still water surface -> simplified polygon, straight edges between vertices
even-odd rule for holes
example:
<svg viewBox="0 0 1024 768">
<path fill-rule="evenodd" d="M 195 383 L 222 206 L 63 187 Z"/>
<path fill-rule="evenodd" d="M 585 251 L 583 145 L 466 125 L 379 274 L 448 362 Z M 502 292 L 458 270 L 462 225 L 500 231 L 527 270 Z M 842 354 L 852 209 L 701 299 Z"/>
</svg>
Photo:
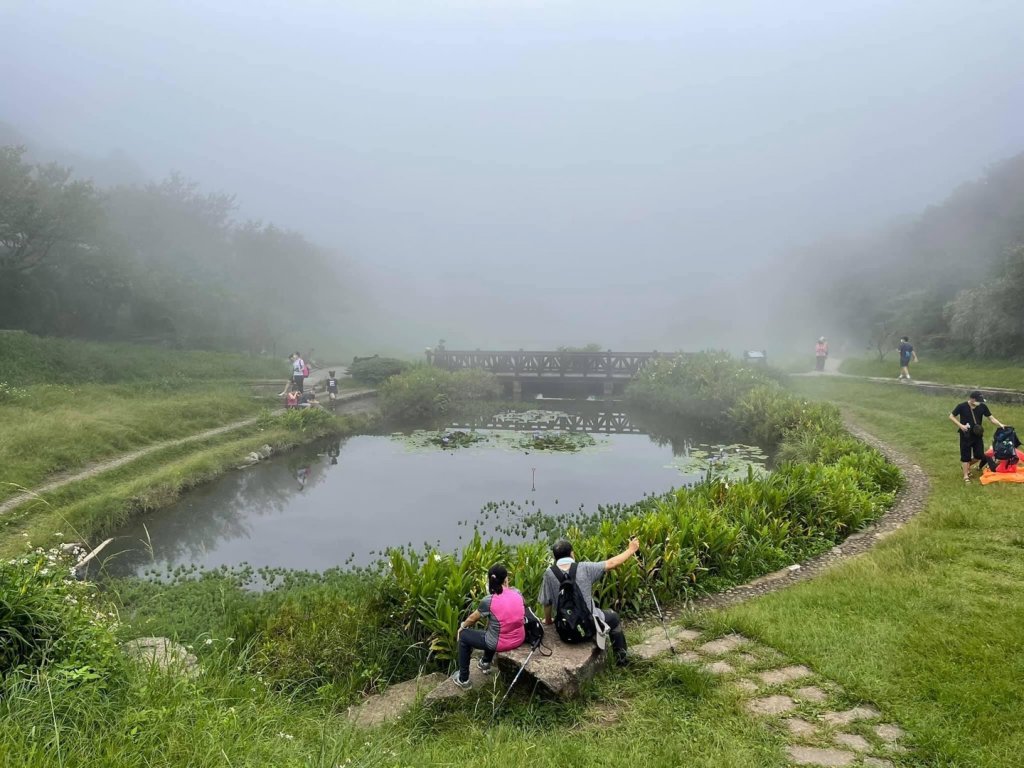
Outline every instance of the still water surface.
<svg viewBox="0 0 1024 768">
<path fill-rule="evenodd" d="M 699 479 L 701 473 L 681 470 L 671 444 L 660 445 L 645 434 L 595 434 L 596 445 L 576 453 L 528 451 L 511 447 L 507 440 L 455 450 L 418 447 L 399 436 L 363 435 L 299 451 L 235 472 L 190 493 L 174 506 L 139 517 L 120 532 L 108 551 L 119 553 L 107 562 L 108 570 L 124 574 L 191 564 L 204 567 L 248 565 L 317 570 L 348 564 L 363 565 L 375 562 L 387 547 L 429 543 L 451 551 L 471 536 L 474 522 L 487 534 L 494 528 L 494 513 L 485 521 L 480 509 L 491 501 L 508 501 L 557 515 L 580 508 L 593 513 L 599 504 L 626 503 Z"/>
</svg>

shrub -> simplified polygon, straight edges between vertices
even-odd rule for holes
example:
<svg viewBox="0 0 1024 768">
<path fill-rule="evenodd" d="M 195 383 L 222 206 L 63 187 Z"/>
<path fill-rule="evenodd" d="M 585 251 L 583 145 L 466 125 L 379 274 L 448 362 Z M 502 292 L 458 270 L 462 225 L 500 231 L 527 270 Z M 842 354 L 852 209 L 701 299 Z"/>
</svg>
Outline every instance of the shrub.
<svg viewBox="0 0 1024 768">
<path fill-rule="evenodd" d="M 449 412 L 453 408 L 465 403 L 496 398 L 500 392 L 500 385 L 493 375 L 480 370 L 468 370 L 449 372 L 440 368 L 424 365 L 416 365 L 403 373 L 387 380 L 379 389 L 379 399 L 382 411 L 386 418 L 404 420 L 421 420 L 435 418 Z"/>
<path fill-rule="evenodd" d="M 340 593 L 326 583 L 314 589 L 305 589 L 286 599 L 267 621 L 252 662 L 258 672 L 271 683 L 286 690 L 314 689 L 322 694 L 329 691 L 331 698 L 348 698 L 383 687 L 394 679 L 404 679 L 414 674 L 425 654 L 373 599 L 353 599 Z"/>
<path fill-rule="evenodd" d="M 744 366 L 725 352 L 706 351 L 700 353 L 653 361 L 640 371 L 627 386 L 626 399 L 631 405 L 655 411 L 661 416 L 683 418 L 709 427 L 729 423 L 728 410 L 747 393 L 758 387 L 778 387 L 781 375 L 771 369 Z"/>
<path fill-rule="evenodd" d="M 69 578 L 70 558 L 59 550 L 44 551 L 37 549 L 25 556 L 0 564 L 0 676 L 33 674 L 44 669 L 52 676 L 71 682 L 107 681 L 121 663 L 113 631 L 113 616 L 107 613 L 92 587 Z"/>
<path fill-rule="evenodd" d="M 353 379 L 361 384 L 376 387 L 391 377 L 400 374 L 409 369 L 411 364 L 405 361 L 393 358 L 381 357 L 375 357 L 360 360 L 349 366 L 349 372 Z"/>
</svg>

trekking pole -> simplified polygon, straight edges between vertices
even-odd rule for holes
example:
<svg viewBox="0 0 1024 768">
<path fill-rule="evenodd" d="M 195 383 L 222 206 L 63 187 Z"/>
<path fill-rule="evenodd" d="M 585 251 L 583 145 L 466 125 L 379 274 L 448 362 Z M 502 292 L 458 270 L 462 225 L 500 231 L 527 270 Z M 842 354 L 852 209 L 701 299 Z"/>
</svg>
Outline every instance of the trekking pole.
<svg viewBox="0 0 1024 768">
<path fill-rule="evenodd" d="M 649 590 L 653 599 L 659 619 L 667 640 L 669 644 L 669 648 L 672 655 L 676 654 L 673 642 L 668 630 L 664 617 L 652 586 L 649 586 Z M 643 566 L 643 562 L 639 557 L 639 552 L 635 555 L 642 568 Z"/>
<path fill-rule="evenodd" d="M 520 676 L 532 657 L 539 647 L 539 644 L 533 646 L 530 652 L 517 672 L 504 696 L 492 712 L 491 722 L 493 722 L 498 712 L 502 707 Z"/>
</svg>

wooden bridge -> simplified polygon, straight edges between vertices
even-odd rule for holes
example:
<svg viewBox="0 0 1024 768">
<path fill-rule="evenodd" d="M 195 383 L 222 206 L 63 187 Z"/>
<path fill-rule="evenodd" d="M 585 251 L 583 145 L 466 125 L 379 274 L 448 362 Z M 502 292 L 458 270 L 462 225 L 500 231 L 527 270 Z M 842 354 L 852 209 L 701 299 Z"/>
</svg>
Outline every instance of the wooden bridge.
<svg viewBox="0 0 1024 768">
<path fill-rule="evenodd" d="M 453 351 L 441 347 L 427 351 L 427 360 L 429 364 L 452 371 L 473 368 L 482 369 L 503 378 L 597 378 L 630 379 L 651 360 L 668 356 L 657 352 L 569 351 Z"/>
<path fill-rule="evenodd" d="M 512 395 L 518 399 L 524 381 L 541 382 L 568 381 L 601 383 L 604 396 L 610 396 L 615 392 L 617 383 L 619 389 L 649 362 L 660 357 L 672 357 L 656 352 L 572 351 L 520 351 L 448 350 L 440 346 L 426 351 L 428 364 L 448 370 L 481 369 L 493 374 L 503 381 L 511 382 Z"/>
</svg>

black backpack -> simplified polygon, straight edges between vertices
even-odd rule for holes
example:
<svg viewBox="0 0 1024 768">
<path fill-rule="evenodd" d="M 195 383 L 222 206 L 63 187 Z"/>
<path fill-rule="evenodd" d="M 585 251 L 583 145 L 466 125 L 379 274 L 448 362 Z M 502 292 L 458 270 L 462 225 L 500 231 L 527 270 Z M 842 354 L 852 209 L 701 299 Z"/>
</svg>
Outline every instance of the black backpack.
<svg viewBox="0 0 1024 768">
<path fill-rule="evenodd" d="M 996 430 L 993 440 L 994 459 L 1007 461 L 1010 464 L 1016 464 L 1019 460 L 1016 448 L 1021 444 L 1016 435 L 1014 428 L 1009 426 L 1005 426 Z"/>
<path fill-rule="evenodd" d="M 576 582 L 577 563 L 573 562 L 567 573 L 554 565 L 550 568 L 560 583 L 556 601 L 554 623 L 556 632 L 562 641 L 569 644 L 576 644 L 592 640 L 596 632 L 591 609 L 587 605 L 580 589 Z"/>
<path fill-rule="evenodd" d="M 543 644 L 544 636 L 544 629 L 542 624 L 536 615 L 527 607 L 524 616 L 525 640 L 532 648 L 536 649 Z"/>
</svg>

